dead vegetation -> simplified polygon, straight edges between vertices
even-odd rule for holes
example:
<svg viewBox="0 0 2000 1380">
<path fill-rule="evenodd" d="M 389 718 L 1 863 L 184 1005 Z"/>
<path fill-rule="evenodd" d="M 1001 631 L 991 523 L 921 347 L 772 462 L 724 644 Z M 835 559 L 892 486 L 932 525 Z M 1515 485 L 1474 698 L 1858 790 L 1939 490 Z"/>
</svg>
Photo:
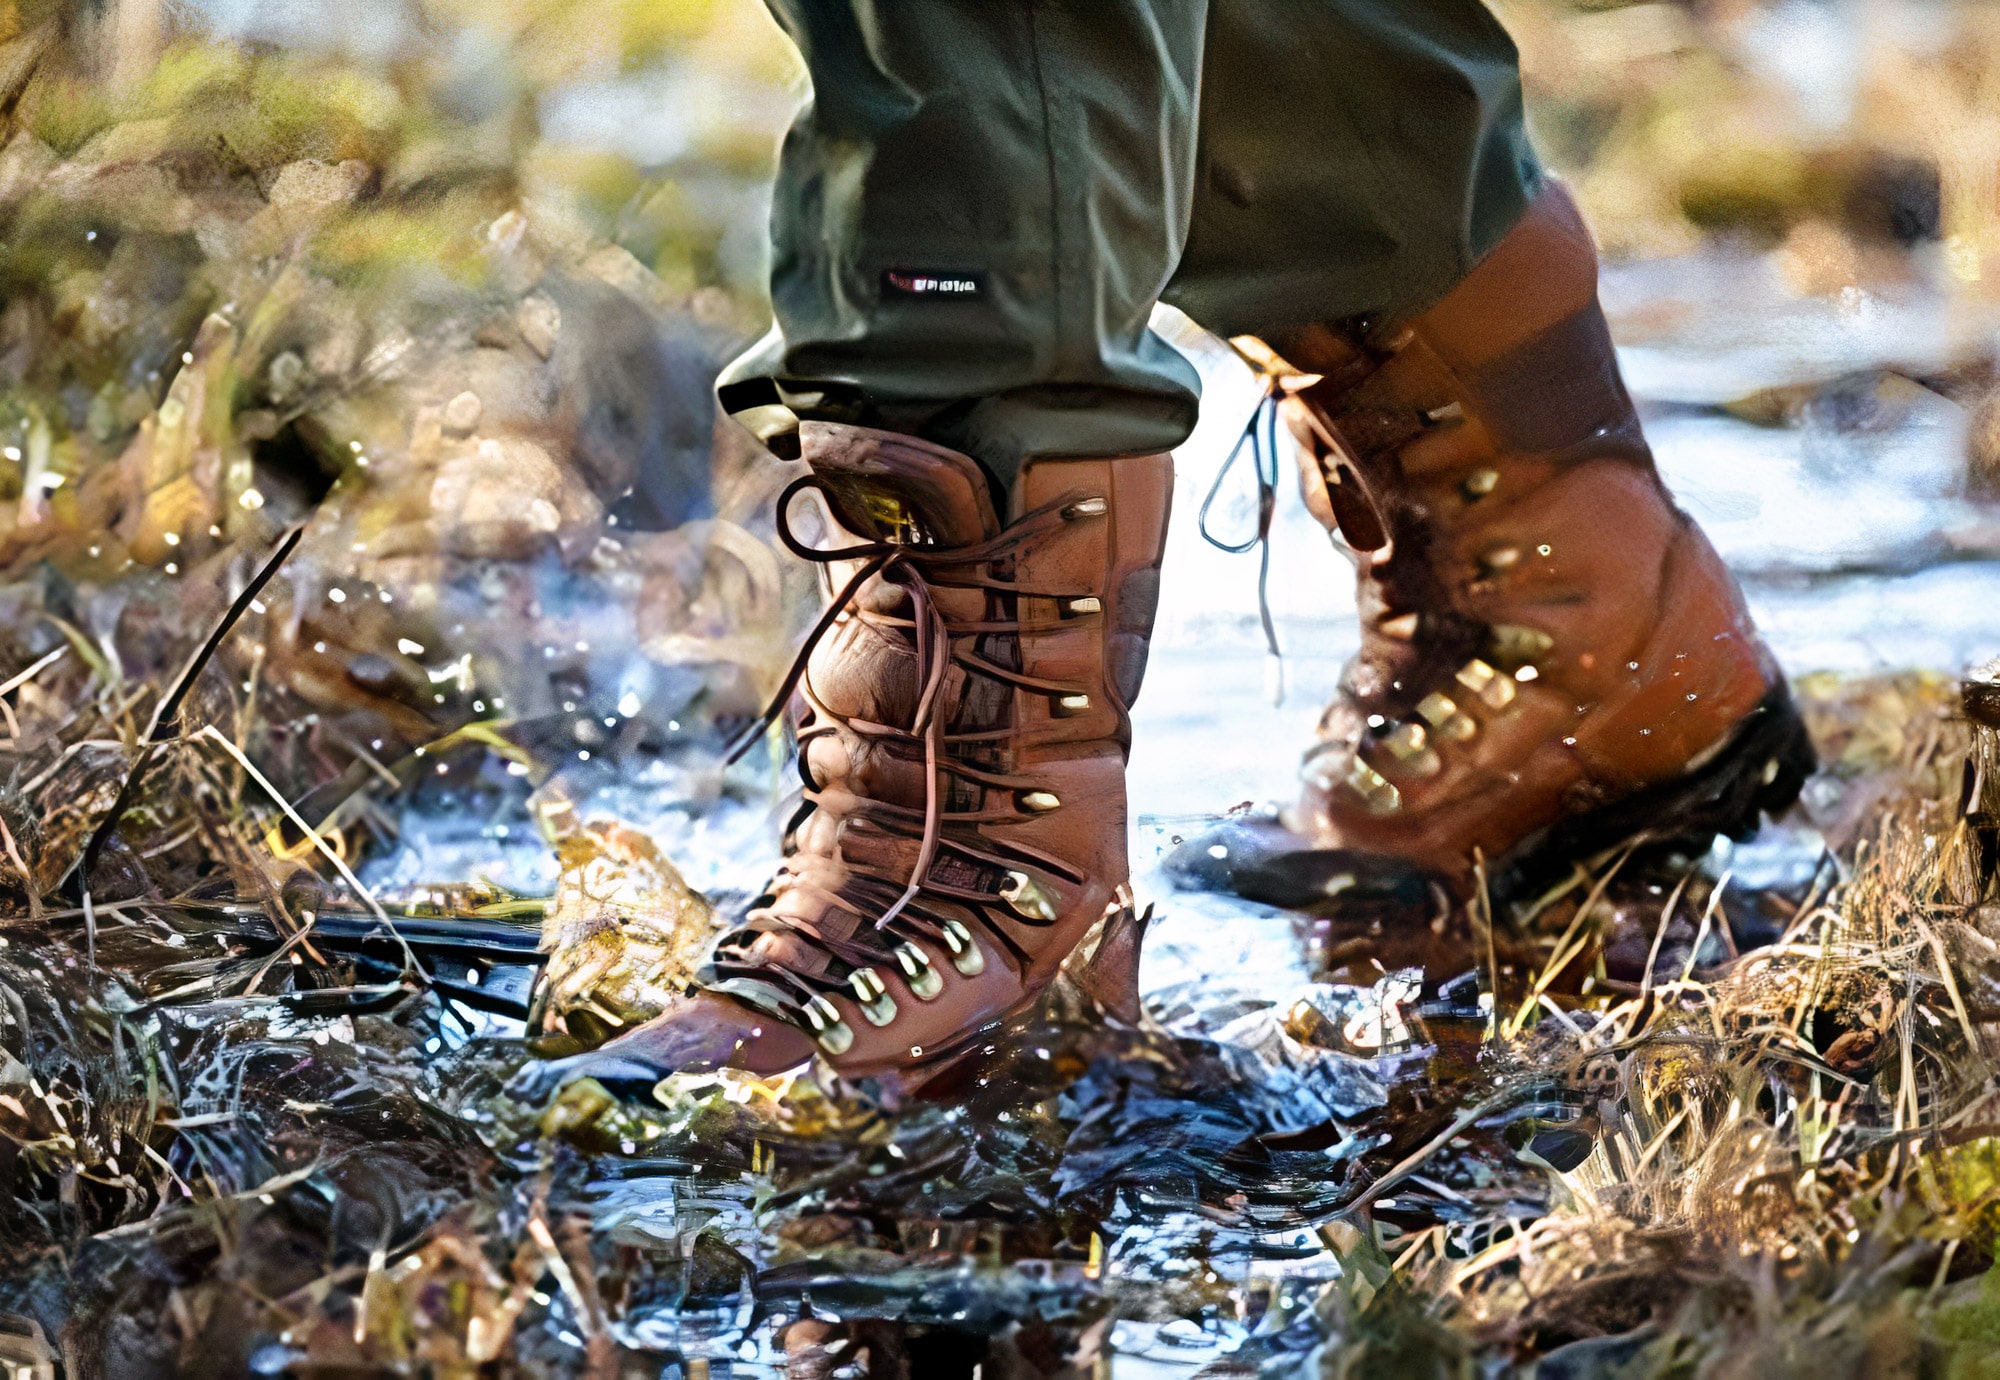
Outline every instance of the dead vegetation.
<svg viewBox="0 0 2000 1380">
<path fill-rule="evenodd" d="M 1993 1062 L 2000 1011 L 2000 905 L 1992 890 L 2000 748 L 1968 727 L 1940 676 L 1802 685 L 1826 767 L 1805 807 L 1828 851 L 1805 876 L 1747 886 L 1705 860 L 1657 852 L 1597 859 L 1528 908 L 1455 916 L 1463 970 L 1412 973 L 1322 946 L 1322 979 L 1285 1010 L 1175 989 L 1135 1012 L 1079 964 L 1047 1001 L 921 1101 L 801 1078 L 677 1077 L 636 1103 L 583 1084 L 540 1113 L 499 1094 L 536 1031 L 544 1053 L 595 1040 L 655 1008 L 733 897 L 699 895 L 655 839 L 575 805 L 596 781 L 664 765 L 692 812 L 769 787 L 716 765 L 721 732 L 757 707 L 806 598 L 757 533 L 770 476 L 724 455 L 715 483 L 623 444 L 657 382 L 705 400 L 707 357 L 753 312 L 721 278 L 683 192 L 598 162 L 561 181 L 516 105 L 474 118 L 438 99 L 439 72 L 214 46 L 135 19 L 109 69 L 85 10 L 6 9 L 0 340 L 0 729 L 0 1356 L 59 1361 L 66 1375 L 513 1375 L 803 1374 L 1077 1376 L 1100 1374 L 1120 1323 L 1156 1327 L 1208 1374 L 1473 1375 L 1562 1354 L 1572 1375 L 1978 1375 L 2000 1340 L 2000 1162 Z M 526 821 L 557 862 L 545 896 L 459 875 L 370 894 L 356 872 L 437 815 Z M 619 5 L 610 36 L 577 28 L 573 6 L 522 4 L 497 16 L 540 88 L 578 47 L 695 44 L 728 26 L 701 6 Z M 276 543 L 310 513 L 299 548 L 256 595 Z M 1654 230 L 1715 204 L 1682 187 Z"/>
</svg>

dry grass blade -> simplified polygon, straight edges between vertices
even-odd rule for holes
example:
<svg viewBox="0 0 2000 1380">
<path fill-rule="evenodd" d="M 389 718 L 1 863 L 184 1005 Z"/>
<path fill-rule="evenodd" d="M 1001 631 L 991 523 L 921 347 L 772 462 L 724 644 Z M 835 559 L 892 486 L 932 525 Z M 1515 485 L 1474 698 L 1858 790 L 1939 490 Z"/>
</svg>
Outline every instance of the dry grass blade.
<svg viewBox="0 0 2000 1380">
<path fill-rule="evenodd" d="M 167 687 L 139 741 L 139 751 L 108 813 L 95 829 L 78 862 L 79 887 L 87 892 L 91 875 L 112 832 L 116 829 L 150 765 L 153 750 L 177 729 L 181 707 L 210 660 L 303 538 L 304 524 L 295 524 L 283 535 L 274 550 Z"/>
<path fill-rule="evenodd" d="M 371 891 L 350 868 L 347 863 L 303 817 L 278 789 L 228 737 L 209 724 L 193 736 L 196 740 L 213 742 L 229 755 L 329 863 L 401 947 L 411 971 L 421 975 L 425 971 L 392 919 Z"/>
</svg>

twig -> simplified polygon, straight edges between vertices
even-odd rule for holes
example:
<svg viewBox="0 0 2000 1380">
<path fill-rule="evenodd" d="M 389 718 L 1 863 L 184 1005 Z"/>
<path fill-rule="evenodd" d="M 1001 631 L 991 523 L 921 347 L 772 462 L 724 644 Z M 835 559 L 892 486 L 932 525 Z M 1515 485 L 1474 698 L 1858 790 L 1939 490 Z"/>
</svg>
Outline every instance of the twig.
<svg viewBox="0 0 2000 1380">
<path fill-rule="evenodd" d="M 15 868 L 21 875 L 29 906 L 29 918 L 35 923 L 41 923 L 43 915 L 40 896 L 33 875 L 16 843 L 13 833 L 6 823 L 4 815 L 0 815 L 0 842 L 4 842 L 5 853 Z"/>
<path fill-rule="evenodd" d="M 125 777 L 109 812 L 93 832 L 79 861 L 80 888 L 87 892 L 89 879 L 109 839 L 123 817 L 136 790 L 152 760 L 153 749 L 177 728 L 181 707 L 205 666 L 303 537 L 303 522 L 289 529 L 270 556 L 186 663 L 158 705 L 140 742 L 138 755 Z"/>
<path fill-rule="evenodd" d="M 1512 1021 L 1512 1033 L 1517 1034 L 1525 1025 L 1527 1015 L 1557 977 L 1583 951 L 1581 942 L 1573 952 L 1569 950 L 1570 943 L 1619 871 L 1636 849 L 1628 846 L 1602 877 L 1597 880 L 1552 950 L 1551 959 Z"/>
<path fill-rule="evenodd" d="M 1733 876 L 1733 872 L 1725 872 L 1711 893 L 1704 911 L 1686 963 L 1679 978 L 1679 985 L 1686 985 L 1696 965 L 1701 948 L 1719 906 L 1722 895 Z M 1725 914 L 1722 932 L 1727 933 L 1727 918 Z"/>
<path fill-rule="evenodd" d="M 1414 1257 L 1428 1244 L 1439 1247 L 1441 1257 L 1446 1243 L 1445 1229 L 1441 1224 L 1413 1233 L 1411 1241 L 1391 1264 L 1392 1272 L 1402 1273 Z"/>
<path fill-rule="evenodd" d="M 542 1255 L 545 1265 L 555 1275 L 558 1285 L 574 1312 L 579 1326 L 593 1335 L 601 1328 L 601 1321 L 582 1289 L 577 1278 L 555 1240 L 544 1217 L 539 1211 L 529 1218 L 527 1225 L 529 1234 Z"/>
<path fill-rule="evenodd" d="M 1335 1218 L 1343 1218 L 1362 1211 L 1386 1194 L 1389 1189 L 1411 1175 L 1431 1157 L 1471 1125 L 1517 1100 L 1523 1094 L 1521 1089 L 1511 1089 L 1487 1099 L 1461 1113 L 1441 1132 L 1390 1170 L 1355 1199 L 1335 1214 Z"/>
<path fill-rule="evenodd" d="M 1927 1292 L 1933 1294 L 1944 1286 L 1961 1240 L 1954 1237 L 1946 1242 L 1937 1268 Z"/>
<path fill-rule="evenodd" d="M 362 883 L 345 862 L 303 818 L 292 805 L 235 744 L 212 725 L 207 725 L 194 736 L 197 741 L 204 739 L 214 742 L 235 760 L 238 765 L 267 795 L 328 861 L 398 942 L 412 971 L 428 977 L 407 942 L 372 892 Z"/>
<path fill-rule="evenodd" d="M 1949 954 L 1940 935 L 1914 911 L 1910 917 L 1922 934 L 1937 961 L 1939 973 L 1955 1014 L 1971 1048 L 1980 1049 L 1979 1037 L 1962 999 Z"/>
<path fill-rule="evenodd" d="M 1473 860 L 1476 882 L 1477 911 L 1481 919 L 1485 933 L 1485 944 L 1489 970 L 1491 1023 L 1493 1035 L 1500 1036 L 1504 1029 L 1500 1013 L 1501 995 L 1493 913 L 1482 849 L 1474 847 Z"/>
<path fill-rule="evenodd" d="M 1683 876 L 1668 899 L 1652 942 L 1640 988 L 1639 1001 L 1642 1007 L 1652 987 L 1654 967 L 1675 909 L 1692 875 L 1688 873 Z"/>
<path fill-rule="evenodd" d="M 10 694 L 32 680 L 44 669 L 68 653 L 70 647 L 66 644 L 48 653 L 24 669 L 0 684 L 0 696 Z"/>
</svg>

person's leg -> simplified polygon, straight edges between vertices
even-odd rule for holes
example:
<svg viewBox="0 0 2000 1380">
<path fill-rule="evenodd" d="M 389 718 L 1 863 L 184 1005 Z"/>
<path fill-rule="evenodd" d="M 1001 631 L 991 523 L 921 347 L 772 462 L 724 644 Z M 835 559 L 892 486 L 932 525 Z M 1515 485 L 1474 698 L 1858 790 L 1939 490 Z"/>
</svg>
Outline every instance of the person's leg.
<svg viewBox="0 0 2000 1380">
<path fill-rule="evenodd" d="M 775 1072 L 817 1051 L 847 1076 L 930 1069 L 1032 997 L 1119 896 L 1126 877 L 1125 758 L 1164 546 L 1173 447 L 1193 426 L 1197 375 L 1146 323 L 1182 248 L 1190 199 L 1204 0 L 771 0 L 807 60 L 816 93 L 786 140 L 774 202 L 773 334 L 728 372 L 722 401 L 775 440 L 792 437 L 835 527 L 809 549 L 778 518 L 795 553 L 828 566 L 831 601 L 795 681 L 804 802 L 787 833 L 785 863 L 742 927 L 717 942 L 694 996 L 582 1064 L 541 1071 L 523 1085 L 535 1092 L 573 1072 L 639 1082 L 666 1069 L 724 1062 Z"/>
<path fill-rule="evenodd" d="M 1209 34 L 1197 192 L 1188 252 L 1166 296 L 1214 331 L 1260 336 L 1293 371 L 1284 408 L 1298 441 L 1305 501 L 1357 554 L 1362 641 L 1304 763 L 1302 800 L 1278 820 L 1240 823 L 1186 844 L 1169 864 L 1184 880 L 1291 906 L 1333 905 L 1366 918 L 1368 891 L 1424 907 L 1430 881 L 1468 895 L 1482 864 L 1494 897 L 1635 836 L 1693 837 L 1754 828 L 1760 811 L 1788 804 L 1811 766 L 1811 748 L 1728 571 L 1660 484 L 1619 371 L 1597 293 L 1596 251 L 1566 191 L 1540 174 L 1524 136 L 1514 48 L 1479 0 L 1214 0 Z"/>
<path fill-rule="evenodd" d="M 1206 0 L 770 0 L 770 8 L 807 60 L 814 93 L 784 141 L 772 215 L 774 327 L 767 338 L 727 370 L 721 394 L 727 411 L 780 405 L 799 417 L 883 427 L 920 436 L 974 456 L 1006 483 L 1024 457 L 1136 455 L 1170 450 L 1192 429 L 1199 381 L 1186 361 L 1147 329 L 1150 311 L 1181 256 L 1191 200 L 1195 116 Z M 752 419 L 779 438 L 791 419 L 779 412 Z"/>
<path fill-rule="evenodd" d="M 1282 352 L 1290 330 L 1354 316 L 1403 317 L 1430 306 L 1457 284 L 1514 226 L 1537 195 L 1543 177 L 1524 128 L 1518 57 L 1512 40 L 1480 0 L 1213 0 L 1205 49 L 1195 188 L 1187 246 L 1163 298 L 1220 336 L 1257 335 Z"/>
</svg>

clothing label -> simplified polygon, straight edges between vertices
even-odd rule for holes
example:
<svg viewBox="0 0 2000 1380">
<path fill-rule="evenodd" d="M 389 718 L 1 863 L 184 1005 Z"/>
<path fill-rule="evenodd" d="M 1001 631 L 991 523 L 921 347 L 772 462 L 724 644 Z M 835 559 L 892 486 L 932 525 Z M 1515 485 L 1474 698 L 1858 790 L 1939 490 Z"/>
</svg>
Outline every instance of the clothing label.
<svg viewBox="0 0 2000 1380">
<path fill-rule="evenodd" d="M 971 300 L 984 296 L 985 282 L 983 273 L 968 271 L 890 269 L 883 272 L 883 292 L 888 296 L 950 300 Z"/>
</svg>

